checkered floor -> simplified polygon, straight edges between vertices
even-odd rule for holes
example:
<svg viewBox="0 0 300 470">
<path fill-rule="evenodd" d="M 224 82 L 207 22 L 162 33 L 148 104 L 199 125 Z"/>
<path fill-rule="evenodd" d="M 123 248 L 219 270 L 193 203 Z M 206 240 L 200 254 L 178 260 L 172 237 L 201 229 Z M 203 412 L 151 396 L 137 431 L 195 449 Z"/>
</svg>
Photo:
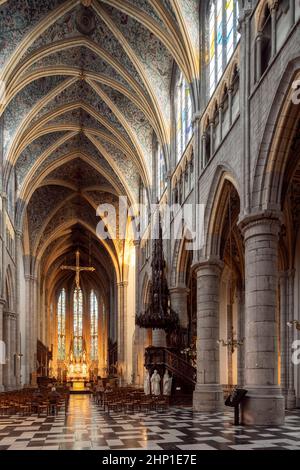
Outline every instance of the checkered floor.
<svg viewBox="0 0 300 470">
<path fill-rule="evenodd" d="M 16 416 L 8 417 L 0 417 L 0 450 L 80 450 L 84 449 L 115 450 L 143 449 L 152 450 L 215 450 L 222 449 L 226 450 L 277 449 L 295 449 L 300 450 L 300 413 L 289 413 L 286 418 L 285 426 L 277 427 L 236 427 L 232 426 L 233 416 L 231 412 L 219 413 L 196 413 L 189 409 L 171 408 L 167 411 L 158 413 L 138 413 L 131 415 L 113 413 L 109 415 L 100 410 L 93 402 L 92 398 L 87 395 L 71 395 L 67 417 L 63 412 L 56 417 L 39 417 L 35 416 L 25 417 Z"/>
</svg>

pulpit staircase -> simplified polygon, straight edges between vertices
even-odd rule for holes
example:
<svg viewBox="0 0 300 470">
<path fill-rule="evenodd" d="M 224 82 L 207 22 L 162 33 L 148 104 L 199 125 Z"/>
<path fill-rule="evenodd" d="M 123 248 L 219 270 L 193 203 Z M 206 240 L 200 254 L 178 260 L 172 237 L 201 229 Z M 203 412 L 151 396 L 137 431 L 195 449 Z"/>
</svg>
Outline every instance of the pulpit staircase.
<svg viewBox="0 0 300 470">
<path fill-rule="evenodd" d="M 196 381 L 196 368 L 194 367 L 188 362 L 174 349 L 163 347 L 155 347 L 151 346 L 145 349 L 145 366 L 150 371 L 151 375 L 156 368 L 162 376 L 166 368 L 170 372 L 173 378 L 171 400 L 171 405 L 192 405 L 192 399 Z"/>
</svg>

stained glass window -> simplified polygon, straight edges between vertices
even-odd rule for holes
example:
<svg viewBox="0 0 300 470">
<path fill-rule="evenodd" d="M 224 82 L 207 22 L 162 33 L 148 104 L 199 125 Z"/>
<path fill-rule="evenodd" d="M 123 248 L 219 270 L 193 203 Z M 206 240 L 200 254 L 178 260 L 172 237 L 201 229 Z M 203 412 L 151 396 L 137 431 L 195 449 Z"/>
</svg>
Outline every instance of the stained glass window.
<svg viewBox="0 0 300 470">
<path fill-rule="evenodd" d="M 75 288 L 74 292 L 73 301 L 73 315 L 74 349 L 74 356 L 77 357 L 81 356 L 83 348 L 83 305 L 82 290 Z"/>
<path fill-rule="evenodd" d="M 177 161 L 179 161 L 192 135 L 192 107 L 191 92 L 190 87 L 181 72 L 180 78 L 178 82 L 177 88 L 176 105 L 176 151 Z"/>
<path fill-rule="evenodd" d="M 94 291 L 92 290 L 90 294 L 90 326 L 91 348 L 90 350 L 91 360 L 97 360 L 98 356 L 98 302 L 97 297 Z"/>
<path fill-rule="evenodd" d="M 166 177 L 166 168 L 164 156 L 162 148 L 160 144 L 158 145 L 157 158 L 157 185 L 158 197 L 159 199 L 162 195 L 165 189 L 167 184 Z"/>
<path fill-rule="evenodd" d="M 215 62 L 216 64 L 215 55 L 215 4 L 216 3 L 212 2 L 210 10 L 209 23 L 209 61 L 210 59 L 209 66 L 209 76 L 210 92 L 210 96 L 213 92 L 215 87 Z"/>
<path fill-rule="evenodd" d="M 65 358 L 65 343 L 66 335 L 65 337 L 66 315 L 66 294 L 65 289 L 62 289 L 59 296 L 58 300 L 57 309 L 57 321 L 58 343 L 58 359 L 60 360 L 64 360 Z"/>
<path fill-rule="evenodd" d="M 211 97 L 223 73 L 225 68 L 233 53 L 240 36 L 237 30 L 239 13 L 238 8 L 238 2 L 234 0 L 211 0 L 208 18 L 209 28 L 209 42 L 208 46 L 209 50 L 209 63 L 208 70 L 209 92 Z"/>
</svg>

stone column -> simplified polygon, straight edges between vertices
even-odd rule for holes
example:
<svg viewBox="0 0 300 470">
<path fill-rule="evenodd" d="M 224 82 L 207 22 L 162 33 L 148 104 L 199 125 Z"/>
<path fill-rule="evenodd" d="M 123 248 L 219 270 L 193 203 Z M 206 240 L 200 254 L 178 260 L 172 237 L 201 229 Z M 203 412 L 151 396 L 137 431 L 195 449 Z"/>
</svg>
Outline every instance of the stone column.
<svg viewBox="0 0 300 470">
<path fill-rule="evenodd" d="M 10 338 L 11 346 L 10 348 L 11 352 L 10 381 L 10 386 L 13 390 L 17 388 L 18 366 L 19 358 L 17 348 L 17 317 L 16 313 L 11 312 L 10 315 Z"/>
<path fill-rule="evenodd" d="M 290 27 L 292 27 L 294 25 L 295 21 L 295 0 L 289 0 L 289 6 L 290 22 Z"/>
<path fill-rule="evenodd" d="M 288 328 L 287 335 L 287 363 L 288 379 L 287 404 L 286 402 L 287 409 L 294 409 L 296 406 L 295 380 L 294 373 L 294 365 L 292 361 L 292 344 L 295 338 L 295 327 L 291 328 Z M 294 304 L 294 284 L 295 270 L 290 270 L 288 273 L 287 285 L 288 293 L 288 321 L 291 322 L 295 319 Z"/>
<path fill-rule="evenodd" d="M 229 121 L 229 129 L 231 128 L 232 124 L 232 106 L 233 96 L 233 92 L 232 88 L 229 88 L 228 91 L 228 103 Z"/>
<path fill-rule="evenodd" d="M 277 51 L 277 47 L 276 32 L 276 19 L 278 6 L 278 2 L 277 0 L 273 0 L 273 3 L 270 9 L 271 19 L 271 57 L 273 58 L 275 55 Z"/>
<path fill-rule="evenodd" d="M 206 165 L 209 156 L 206 155 L 206 142 L 207 136 L 205 131 L 204 134 L 202 136 L 202 160 L 201 169 L 203 169 Z"/>
<path fill-rule="evenodd" d="M 227 338 L 229 341 L 232 337 L 233 327 L 233 303 L 230 298 L 230 302 L 227 305 Z M 232 349 L 231 347 L 227 347 L 227 353 L 228 375 L 228 383 L 229 385 L 233 385 L 233 356 Z"/>
<path fill-rule="evenodd" d="M 15 250 L 16 276 L 16 286 L 15 290 L 16 300 L 15 306 L 16 312 L 16 351 L 17 355 L 16 368 L 16 386 L 19 388 L 21 385 L 21 358 L 20 354 L 22 354 L 20 340 L 20 319 L 21 321 L 20 314 L 21 316 L 20 307 L 20 260 L 22 256 L 22 239 L 23 235 L 21 231 L 16 230 Z"/>
<path fill-rule="evenodd" d="M 0 299 L 0 341 L 3 341 L 4 343 L 3 328 L 3 309 L 5 305 L 5 300 L 1 298 Z M 3 377 L 3 371 L 4 367 L 0 362 L 0 392 L 4 390 Z"/>
<path fill-rule="evenodd" d="M 187 298 L 189 291 L 185 286 L 179 286 L 169 289 L 170 294 L 171 307 L 178 315 L 180 322 L 180 326 L 185 329 L 189 328 L 188 327 L 188 321 L 187 302 Z"/>
<path fill-rule="evenodd" d="M 246 274 L 245 285 L 246 298 L 245 309 L 246 336 L 245 345 L 245 359 L 246 363 L 245 376 L 245 387 L 248 391 L 247 396 L 242 405 L 242 419 L 244 424 L 259 425 L 281 425 L 284 421 L 284 399 L 278 381 L 278 339 L 276 319 L 278 252 L 278 234 L 280 226 L 277 215 L 260 215 L 245 218 L 242 224 L 245 243 L 245 270 Z"/>
<path fill-rule="evenodd" d="M 26 293 L 26 322 L 25 326 L 26 336 L 26 342 L 24 363 L 25 363 L 26 376 L 25 383 L 30 384 L 30 374 L 36 370 L 36 364 L 35 360 L 36 356 L 37 341 L 36 334 L 35 308 L 35 303 L 34 299 L 35 291 L 35 283 L 36 279 L 30 275 L 25 275 Z"/>
<path fill-rule="evenodd" d="M 223 409 L 223 391 L 220 382 L 219 357 L 219 347 L 218 343 L 219 335 L 219 313 L 220 291 L 220 278 L 223 267 L 223 263 L 217 260 L 212 260 L 201 263 L 197 266 L 197 366 L 197 381 L 193 399 L 193 406 L 196 411 L 215 411 Z"/>
<path fill-rule="evenodd" d="M 210 151 L 209 160 L 211 159 L 214 153 L 214 125 L 215 125 L 214 121 L 211 121 L 209 125 L 210 137 Z"/>
<path fill-rule="evenodd" d="M 223 132 L 222 125 L 223 109 L 223 105 L 220 105 L 219 108 L 218 112 L 219 116 L 219 146 L 222 142 Z"/>
<path fill-rule="evenodd" d="M 261 62 L 262 48 L 262 34 L 260 33 L 258 33 L 256 40 L 256 81 L 259 81 L 261 77 L 262 73 L 261 70 L 262 60 Z"/>
<path fill-rule="evenodd" d="M 4 341 L 6 345 L 6 363 L 4 367 L 3 376 L 3 381 L 5 390 L 13 390 L 16 385 L 15 380 L 14 369 L 14 365 L 16 349 L 16 317 L 15 313 L 8 311 L 4 311 L 3 316 L 3 331 Z"/>
<path fill-rule="evenodd" d="M 127 290 L 128 282 L 122 281 L 117 284 L 118 292 L 118 363 L 122 370 L 120 373 L 120 384 L 123 385 L 126 378 L 127 370 L 127 336 Z"/>
<path fill-rule="evenodd" d="M 134 240 L 135 252 L 135 316 L 139 315 L 140 311 L 139 312 L 140 304 L 139 306 L 140 286 L 139 278 L 140 268 L 140 239 Z M 135 329 L 133 338 L 133 347 L 132 354 L 133 358 L 132 371 L 133 384 L 137 386 L 138 370 L 138 361 L 137 361 L 139 349 L 139 328 L 135 323 Z"/>
<path fill-rule="evenodd" d="M 238 289 L 236 298 L 237 304 L 237 323 L 238 327 L 237 336 L 238 341 L 243 341 L 243 344 L 238 347 L 237 354 L 237 366 L 238 370 L 237 377 L 237 382 L 240 387 L 244 387 L 244 380 L 245 358 L 245 343 L 244 345 L 245 339 L 245 293 L 243 289 Z"/>
<path fill-rule="evenodd" d="M 280 368 L 280 383 L 283 395 L 285 398 L 285 405 L 286 403 L 287 392 L 288 386 L 287 382 L 288 376 L 288 366 L 287 343 L 287 339 L 288 305 L 288 272 L 281 272 L 279 276 L 280 302 L 280 351 L 281 355 Z"/>
</svg>

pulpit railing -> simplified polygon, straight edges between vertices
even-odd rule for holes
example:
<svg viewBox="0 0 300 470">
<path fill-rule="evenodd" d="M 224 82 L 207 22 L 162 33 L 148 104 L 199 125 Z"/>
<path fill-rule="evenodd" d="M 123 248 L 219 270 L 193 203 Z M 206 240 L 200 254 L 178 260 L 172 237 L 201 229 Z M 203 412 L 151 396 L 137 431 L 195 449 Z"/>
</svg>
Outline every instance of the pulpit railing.
<svg viewBox="0 0 300 470">
<path fill-rule="evenodd" d="M 158 368 L 165 367 L 176 377 L 188 383 L 194 387 L 196 383 L 196 368 L 194 367 L 188 362 L 179 355 L 168 348 L 158 347 L 151 347 L 146 348 L 145 355 L 145 366 L 152 369 L 156 367 Z"/>
</svg>

